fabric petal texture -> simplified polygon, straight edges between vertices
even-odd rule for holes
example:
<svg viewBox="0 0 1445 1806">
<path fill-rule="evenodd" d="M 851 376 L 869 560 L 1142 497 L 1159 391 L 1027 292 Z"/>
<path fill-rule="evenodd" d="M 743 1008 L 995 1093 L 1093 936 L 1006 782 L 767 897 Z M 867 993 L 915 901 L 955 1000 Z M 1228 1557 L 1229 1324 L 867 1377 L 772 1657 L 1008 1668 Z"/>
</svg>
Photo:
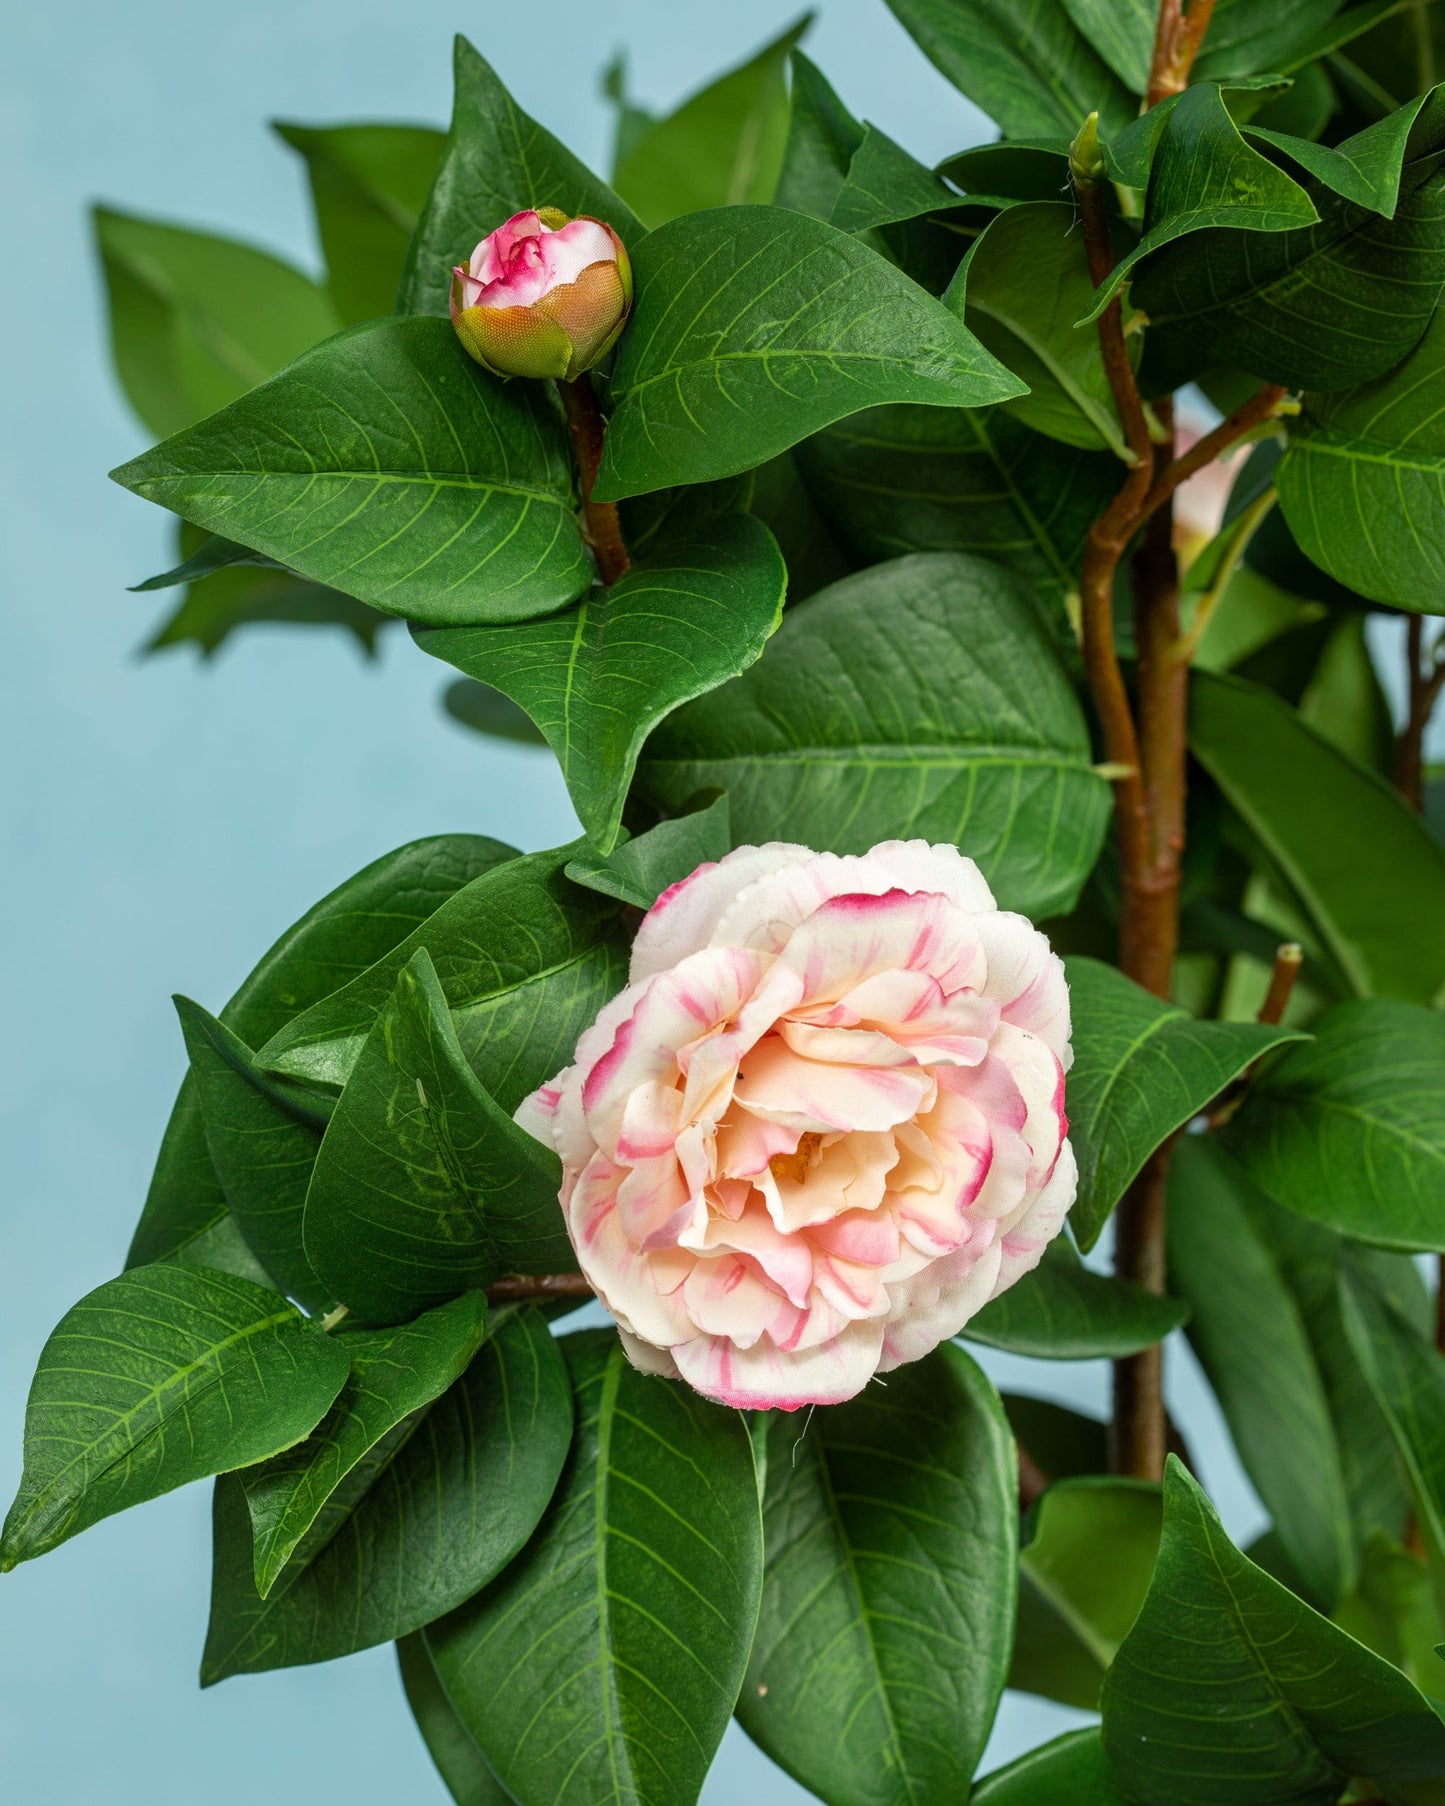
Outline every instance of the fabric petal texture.
<svg viewBox="0 0 1445 1806">
<path fill-rule="evenodd" d="M 517 1122 L 556 1150 L 563 1164 L 561 1202 L 581 1269 L 614 1316 L 632 1363 L 737 1408 L 795 1409 L 853 1398 L 877 1375 L 925 1355 L 1036 1264 L 1075 1200 L 1078 1170 L 1066 1136 L 1065 1075 L 1071 1059 L 1068 992 L 1061 961 L 1024 917 L 998 911 L 981 873 L 953 845 L 889 842 L 847 859 L 784 843 L 740 848 L 665 891 L 640 923 L 628 983 L 579 1040 L 576 1061 L 519 1107 Z"/>
</svg>

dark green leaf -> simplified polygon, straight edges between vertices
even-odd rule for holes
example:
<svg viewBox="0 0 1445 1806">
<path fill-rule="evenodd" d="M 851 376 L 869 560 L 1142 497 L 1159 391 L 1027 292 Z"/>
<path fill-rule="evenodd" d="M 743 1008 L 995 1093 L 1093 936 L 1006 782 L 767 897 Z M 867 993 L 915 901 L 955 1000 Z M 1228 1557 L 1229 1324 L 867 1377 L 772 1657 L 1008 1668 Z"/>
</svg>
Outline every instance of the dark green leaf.
<svg viewBox="0 0 1445 1806">
<path fill-rule="evenodd" d="M 1066 201 L 1070 193 L 1069 136 L 1056 139 L 1042 139 L 1031 142 L 1010 139 L 974 147 L 949 157 L 939 167 L 939 173 L 967 194 L 1001 197 L 1018 201 Z"/>
<path fill-rule="evenodd" d="M 713 210 L 669 222 L 642 240 L 633 259 L 638 300 L 612 376 L 613 412 L 596 493 L 607 500 L 729 475 L 760 463 L 832 422 L 876 402 L 913 402 L 953 408 L 985 405 L 1021 392 L 1021 385 L 984 350 L 953 314 L 876 253 L 837 229 L 784 208 L 742 207 Z"/>
<path fill-rule="evenodd" d="M 645 1800 L 668 1806 L 694 1802 L 733 1708 L 756 1621 L 763 1559 L 758 1485 L 745 1421 L 679 1384 L 641 1375 L 629 1365 L 614 1332 L 598 1330 L 562 1338 L 577 1395 L 578 1431 L 556 1498 L 523 1556 L 493 1585 L 426 1635 L 449 1698 L 498 1777 L 523 1806 L 572 1806 L 578 1802 Z"/>
<path fill-rule="evenodd" d="M 1109 1278 L 1085 1268 L 1067 1238 L 1059 1235 L 1047 1248 L 1038 1266 L 971 1318 L 962 1333 L 966 1338 L 1021 1355 L 1052 1359 L 1118 1358 L 1157 1343 L 1188 1319 L 1188 1307 L 1178 1299 L 1161 1297 L 1132 1282 Z"/>
<path fill-rule="evenodd" d="M 242 1673 L 328 1660 L 408 1634 L 461 1603 L 496 1575 L 527 1541 L 550 1498 L 569 1446 L 572 1417 L 570 1390 L 556 1343 L 538 1312 L 495 1314 L 486 1343 L 466 1373 L 434 1404 L 390 1459 L 368 1475 L 370 1486 L 358 1502 L 348 1492 L 317 1520 L 298 1560 L 264 1601 L 255 1588 L 250 1517 L 240 1479 L 231 1475 L 217 1485 L 214 1511 L 215 1555 L 210 1623 L 202 1666 L 203 1686 Z"/>
<path fill-rule="evenodd" d="M 773 1759 L 832 1806 L 900 1806 L 909 1801 L 962 1799 L 988 1735 L 1005 1680 L 1011 1639 L 1018 1516 L 1014 1446 L 996 1395 L 981 1371 L 957 1347 L 946 1345 L 849 1402 L 801 1419 L 775 1413 L 769 1426 L 765 1519 L 767 1566 L 758 1631 L 737 1712 L 742 1725 Z"/>
<path fill-rule="evenodd" d="M 1435 1651 L 1441 1639 L 1442 1619 L 1425 1563 L 1377 1530 L 1366 1543 L 1358 1588 L 1335 1612 L 1332 1621 L 1406 1674 L 1439 1708 L 1445 1688 L 1445 1669 Z"/>
<path fill-rule="evenodd" d="M 1413 611 L 1445 614 L 1445 434 L 1434 399 L 1445 379 L 1445 316 L 1438 316 L 1408 358 L 1383 379 L 1343 393 L 1308 395 L 1302 417 L 1291 427 L 1289 448 L 1277 471 L 1281 507 L 1303 550 L 1331 575 L 1363 596 Z"/>
<path fill-rule="evenodd" d="M 799 49 L 791 54 L 792 87 L 789 131 L 775 196 L 776 204 L 828 222 L 848 171 L 849 164 L 864 135 L 864 127 L 852 117 L 820 70 Z"/>
<path fill-rule="evenodd" d="M 573 881 L 647 911 L 664 891 L 690 874 L 704 863 L 720 860 L 732 847 L 729 800 L 724 792 L 702 807 L 663 821 L 645 833 L 621 843 L 611 854 L 603 857 L 588 849 L 567 864 L 566 873 Z"/>
<path fill-rule="evenodd" d="M 649 228 L 696 209 L 772 200 L 790 121 L 785 77 L 791 50 L 807 29 L 813 15 L 806 14 L 757 54 L 690 97 L 675 112 L 635 133 L 614 171 L 614 187 Z"/>
<path fill-rule="evenodd" d="M 41 1354 L 26 1410 L 24 1473 L 0 1540 L 0 1570 L 40 1554 L 114 1513 L 206 1476 L 264 1459 L 305 1437 L 327 1410 L 348 1376 L 347 1354 L 275 1293 L 230 1275 L 181 1265 L 157 1265 L 109 1280 L 72 1308 L 53 1331 Z"/>
<path fill-rule="evenodd" d="M 131 593 L 143 593 L 191 583 L 217 571 L 241 565 L 257 567 L 273 571 L 285 570 L 277 562 L 238 543 L 213 535 L 201 535 L 198 548 L 174 567 L 130 587 Z M 181 523 L 183 534 L 188 524 Z"/>
<path fill-rule="evenodd" d="M 1085 1250 L 1093 1245 L 1113 1209 L 1150 1154 L 1201 1110 L 1244 1070 L 1269 1049 L 1300 1038 L 1298 1031 L 1249 1023 L 1200 1021 L 1178 1006 L 1160 1001 L 1115 969 L 1093 959 L 1075 956 L 1067 961 L 1073 1029 L 1074 1062 L 1068 1078 L 1069 1135 L 1079 1162 L 1079 1197 L 1069 1217 L 1075 1236 Z"/>
<path fill-rule="evenodd" d="M 1173 1151 L 1169 1179 L 1168 1246 L 1171 1282 L 1191 1305 L 1190 1340 L 1225 1413 L 1240 1458 L 1272 1518 L 1283 1549 L 1313 1598 L 1331 1611 L 1355 1580 L 1352 1528 L 1340 1457 L 1326 1393 L 1302 1315 L 1242 1195 L 1250 1183 L 1209 1137 L 1188 1136 Z"/>
<path fill-rule="evenodd" d="M 1071 138 L 1091 110 L 1099 111 L 1101 132 L 1107 137 L 1123 129 L 1137 111 L 1135 101 L 1074 24 L 1061 0 L 1040 0 L 1023 12 L 1005 0 L 888 0 L 891 9 L 933 63 L 1011 138 L 1055 134 Z"/>
<path fill-rule="evenodd" d="M 810 492 L 842 543 L 866 563 L 912 551 L 963 551 L 994 559 L 1055 598 L 1074 588 L 1087 529 L 1119 488 L 1119 464 L 1110 454 L 1082 452 L 1031 432 L 1001 409 L 964 411 L 902 406 L 867 410 L 804 441 L 796 454 Z"/>
<path fill-rule="evenodd" d="M 496 1779 L 446 1697 L 421 1632 L 415 1632 L 397 1641 L 398 1664 L 406 1695 L 417 1726 L 438 1771 L 457 1806 L 506 1806 L 511 1799 Z"/>
<path fill-rule="evenodd" d="M 1395 732 L 1389 706 L 1368 645 L 1368 616 L 1357 612 L 1335 624 L 1298 706 L 1303 720 L 1367 767 L 1383 774 L 1391 768 Z"/>
<path fill-rule="evenodd" d="M 1445 1778 L 1445 1726 L 1406 1678 L 1331 1624 L 1232 1547 L 1208 1499 L 1173 1457 L 1165 1481 L 1164 1529 L 1154 1581 L 1136 1624 L 1115 1658 L 1104 1687 L 1104 1745 L 1125 1794 L 1145 1806 L 1277 1806 L 1282 1800 L 1324 1806 L 1338 1798 L 1349 1775 L 1369 1777 L 1403 1800 L 1393 1784 Z"/>
<path fill-rule="evenodd" d="M 1429 1003 L 1445 980 L 1445 852 L 1385 782 L 1307 726 L 1280 697 L 1237 679 L 1200 673 L 1191 688 L 1191 748 L 1252 833 L 1262 854 L 1293 895 L 1349 988 L 1362 996 L 1378 993 Z"/>
<path fill-rule="evenodd" d="M 969 1796 L 971 1806 L 1059 1806 L 1067 1800 L 1069 1806 L 1125 1806 L 1124 1797 L 1118 1790 L 1097 1729 L 1092 1727 L 1066 1734 L 1018 1758 L 978 1781 Z"/>
<path fill-rule="evenodd" d="M 875 227 L 911 219 L 958 205 L 961 197 L 940 178 L 870 123 L 849 162 L 846 178 L 834 202 L 830 222 L 840 230 L 860 234 Z"/>
<path fill-rule="evenodd" d="M 442 699 L 445 712 L 459 723 L 478 733 L 538 747 L 546 746 L 545 737 L 521 708 L 508 697 L 490 686 L 468 678 L 458 678 L 447 686 Z"/>
<path fill-rule="evenodd" d="M 351 1331 L 336 1339 L 350 1362 L 350 1375 L 326 1417 L 307 1438 L 276 1457 L 240 1473 L 255 1542 L 255 1582 L 262 1595 L 268 1594 L 325 1508 L 352 1474 L 402 1423 L 438 1398 L 464 1371 L 482 1343 L 486 1327 L 486 1300 L 480 1292 L 467 1293 L 399 1328 Z"/>
<path fill-rule="evenodd" d="M 442 133 L 429 127 L 369 123 L 322 127 L 276 122 L 273 130 L 306 161 L 318 231 L 328 270 L 328 292 L 341 324 L 349 325 L 392 313 L 411 235 L 428 197 L 446 141 Z"/>
<path fill-rule="evenodd" d="M 122 388 L 145 425 L 160 437 L 176 433 L 246 393 L 338 327 L 325 294 L 309 278 L 268 254 L 247 245 L 98 207 L 93 218 L 109 295 L 112 353 Z"/>
<path fill-rule="evenodd" d="M 1090 1711 L 1096 1710 L 1104 1675 L 1138 1614 L 1152 1577 L 1161 1524 L 1161 1499 L 1158 1487 L 1127 1479 L 1079 1478 L 1051 1485 L 1034 1506 L 1020 1558 L 1019 1620 L 1008 1685 Z"/>
<path fill-rule="evenodd" d="M 562 1177 L 556 1157 L 511 1120 L 478 1081 L 462 1050 L 431 958 L 423 945 L 411 956 L 363 1045 L 322 1141 L 304 1206 L 307 1253 L 333 1293 L 364 1321 L 397 1323 L 472 1286 L 483 1286 L 507 1271 L 563 1271 L 575 1266 L 557 1200 Z"/>
<path fill-rule="evenodd" d="M 429 631 L 417 636 L 422 649 L 511 696 L 542 729 L 558 759 L 583 827 L 602 854 L 612 851 L 638 756 L 647 734 L 677 706 L 714 688 L 754 663 L 780 620 L 788 573 L 769 529 L 749 514 L 723 517 L 690 543 L 670 543 L 650 559 L 564 613 L 510 626 Z"/>
<path fill-rule="evenodd" d="M 355 327 L 311 351 L 262 388 L 112 473 L 125 487 L 383 610 L 433 624 L 515 620 L 560 607 L 586 590 L 594 573 L 573 516 L 572 471 L 562 420 L 543 384 L 504 383 L 481 370 L 463 351 L 448 323 L 405 318 Z"/>
<path fill-rule="evenodd" d="M 639 769 L 639 786 L 665 809 L 676 808 L 700 788 L 723 786 L 729 793 L 734 833 L 741 844 L 783 838 L 842 853 L 862 852 L 884 838 L 914 835 L 955 843 L 977 860 L 1003 906 L 1039 915 L 1070 909 L 1098 853 L 1109 809 L 1107 784 L 1092 771 L 1087 731 L 1069 680 L 1033 599 L 1001 568 L 956 553 L 903 559 L 844 579 L 790 611 L 759 666 L 711 696 L 680 710 L 650 739 Z"/>
<path fill-rule="evenodd" d="M 1063 0 L 1064 8 L 1082 34 L 1132 93 L 1143 96 L 1148 88 L 1157 22 L 1157 9 L 1147 0 Z"/>
<path fill-rule="evenodd" d="M 373 862 L 318 902 L 273 945 L 221 1013 L 222 1022 L 244 1040 L 259 1045 L 297 1014 L 341 986 L 378 959 L 460 887 L 516 853 L 504 844 L 482 836 L 448 835 L 414 841 Z M 184 1255 L 193 1242 L 215 1230 L 226 1219 L 227 1203 L 209 1156 L 194 1080 L 186 1077 L 164 1137 L 144 1211 L 127 1257 L 127 1268 Z"/>
<path fill-rule="evenodd" d="M 1029 1395 L 1004 1393 L 1001 1400 L 1017 1443 L 1049 1481 L 1105 1473 L 1108 1465 L 1107 1426 L 1097 1419 Z"/>
<path fill-rule="evenodd" d="M 520 109 L 490 67 L 465 38 L 457 36 L 454 53 L 454 104 L 451 126 L 436 179 L 411 243 L 398 302 L 399 311 L 447 316 L 452 267 L 467 260 L 478 242 L 517 212 L 548 205 L 569 214 L 597 217 L 612 225 L 631 249 L 644 230 L 628 205 L 541 126 Z"/>
<path fill-rule="evenodd" d="M 1266 70 L 1288 75 L 1316 57 L 1324 56 L 1377 22 L 1398 4 L 1398 0 L 1369 0 L 1342 12 L 1342 0 L 1280 0 L 1264 9 L 1247 0 L 1221 0 L 1212 16 L 1194 73 L 1196 79 L 1219 80 Z"/>
<path fill-rule="evenodd" d="M 571 1059 L 578 1035 L 625 980 L 628 948 L 617 932 L 618 906 L 565 880 L 562 869 L 578 848 L 570 846 L 516 859 L 464 885 L 415 930 L 356 978 L 295 1018 L 261 1050 L 260 1061 L 276 1070 L 339 1090 L 344 1084 L 378 1015 L 392 996 L 399 974 L 420 946 L 432 957 L 465 1056 L 490 1095 L 507 1112 Z"/>
<path fill-rule="evenodd" d="M 1246 135 L 1281 152 L 1338 196 L 1390 219 L 1395 214 L 1410 139 L 1420 111 L 1432 103 L 1424 94 L 1334 148 L 1254 124 L 1245 127 Z"/>
</svg>

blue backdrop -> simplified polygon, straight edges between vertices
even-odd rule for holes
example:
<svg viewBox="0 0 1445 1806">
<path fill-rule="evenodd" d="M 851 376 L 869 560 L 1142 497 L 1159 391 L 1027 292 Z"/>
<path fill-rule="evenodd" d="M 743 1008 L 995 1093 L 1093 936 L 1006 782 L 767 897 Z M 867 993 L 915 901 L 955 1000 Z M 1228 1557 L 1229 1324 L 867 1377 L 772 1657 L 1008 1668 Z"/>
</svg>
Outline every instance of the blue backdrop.
<svg viewBox="0 0 1445 1806">
<path fill-rule="evenodd" d="M 603 163 L 610 128 L 596 73 L 614 47 L 627 46 L 640 99 L 662 108 L 778 30 L 788 16 L 777 0 L 602 0 L 469 8 L 434 0 L 260 0 L 202 7 L 189 0 L 17 7 L 0 76 L 0 136 L 9 254 L 0 299 L 4 391 L 0 523 L 5 619 L 0 704 L 4 751 L 2 930 L 3 1302 L 0 1306 L 0 1490 L 14 1490 L 26 1383 L 45 1335 L 70 1303 L 119 1268 L 184 1061 L 169 993 L 219 1006 L 278 930 L 343 877 L 396 843 L 447 829 L 486 831 L 531 849 L 570 837 L 574 818 L 549 756 L 474 739 L 438 714 L 439 669 L 394 634 L 371 665 L 338 636 L 253 631 L 206 667 L 183 651 L 140 663 L 134 653 L 167 598 L 127 596 L 125 586 L 170 561 L 168 518 L 107 483 L 105 472 L 146 443 L 110 376 L 86 208 L 93 198 L 247 237 L 311 265 L 316 255 L 298 160 L 264 129 L 266 118 L 446 120 L 451 31 L 467 31 L 527 107 L 593 162 Z M 445 1795 L 407 1718 L 388 1648 L 328 1666 L 235 1680 L 202 1695 L 195 1684 L 208 1587 L 208 1489 L 197 1487 L 105 1524 L 0 1582 L 0 1795 L 39 1806 L 187 1806 L 340 1798 L 355 1806 L 440 1806 Z M 808 46 L 851 105 L 931 161 L 989 134 L 979 115 L 934 73 L 877 0 L 823 0 Z M 1170 1369 L 1210 1485 L 1237 1535 L 1253 1533 L 1261 1514 L 1223 1443 L 1186 1350 Z M 734 1730 L 707 1786 L 707 1806 L 804 1801 Z M 1011 1385 L 1102 1409 L 1107 1376 L 1096 1369 L 990 1361 Z M 1079 1714 L 1009 1695 L 989 1754 L 991 1764 L 1081 1720 Z"/>
</svg>

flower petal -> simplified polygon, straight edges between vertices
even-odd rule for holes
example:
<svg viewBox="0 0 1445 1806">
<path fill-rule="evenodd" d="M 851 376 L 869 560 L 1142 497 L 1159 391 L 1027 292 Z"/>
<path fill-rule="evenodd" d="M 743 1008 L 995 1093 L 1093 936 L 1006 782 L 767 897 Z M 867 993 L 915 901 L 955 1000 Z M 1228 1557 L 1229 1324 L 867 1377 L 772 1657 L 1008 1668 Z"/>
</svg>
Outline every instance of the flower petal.
<svg viewBox="0 0 1445 1806">
<path fill-rule="evenodd" d="M 788 1353 L 765 1338 L 748 1350 L 739 1350 L 724 1337 L 704 1336 L 673 1346 L 672 1355 L 683 1378 L 700 1392 L 734 1408 L 796 1410 L 806 1406 L 845 1402 L 864 1388 L 876 1369 L 883 1344 L 883 1324 L 871 1320 L 851 1324 L 828 1343 Z"/>
</svg>

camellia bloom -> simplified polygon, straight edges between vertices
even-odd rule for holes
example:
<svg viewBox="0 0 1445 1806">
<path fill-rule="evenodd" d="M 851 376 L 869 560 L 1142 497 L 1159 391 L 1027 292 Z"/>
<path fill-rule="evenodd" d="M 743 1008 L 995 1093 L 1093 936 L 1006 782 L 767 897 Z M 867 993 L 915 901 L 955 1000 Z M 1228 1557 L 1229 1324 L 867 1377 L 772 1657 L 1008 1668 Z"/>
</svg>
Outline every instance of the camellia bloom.
<svg viewBox="0 0 1445 1806">
<path fill-rule="evenodd" d="M 1071 1060 L 1068 993 L 1060 960 L 1024 917 L 1000 911 L 976 866 L 950 845 L 892 841 L 850 858 L 779 843 L 739 849 L 667 890 L 644 918 L 634 945 L 629 983 L 578 1041 L 576 1062 L 522 1103 L 517 1120 L 560 1154 L 564 1213 L 583 1273 L 615 1316 L 635 1366 L 677 1377 L 730 1406 L 790 1409 L 851 1398 L 875 1375 L 924 1355 L 1036 1264 L 1074 1200 L 1078 1175 L 1064 1116 L 1064 1073 Z"/>
<path fill-rule="evenodd" d="M 632 301 L 632 277 L 626 251 L 611 226 L 586 216 L 571 219 L 556 209 L 544 208 L 515 215 L 477 245 L 467 266 L 455 266 L 450 293 L 450 316 L 464 347 L 475 360 L 497 375 L 573 379 L 595 365 L 614 344 L 626 321 Z"/>
</svg>

